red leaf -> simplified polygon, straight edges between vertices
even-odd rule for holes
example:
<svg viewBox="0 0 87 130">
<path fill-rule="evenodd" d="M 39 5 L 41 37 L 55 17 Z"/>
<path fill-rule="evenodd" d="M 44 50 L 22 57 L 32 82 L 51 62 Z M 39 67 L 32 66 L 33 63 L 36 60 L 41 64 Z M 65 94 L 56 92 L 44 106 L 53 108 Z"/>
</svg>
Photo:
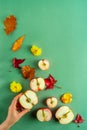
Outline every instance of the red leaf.
<svg viewBox="0 0 87 130">
<path fill-rule="evenodd" d="M 53 86 L 48 78 L 46 78 L 45 81 L 46 89 L 51 89 L 55 86 Z"/>
<path fill-rule="evenodd" d="M 49 77 L 43 80 L 45 80 L 46 89 L 53 89 L 55 84 L 57 81 L 57 79 L 56 81 L 52 75 L 49 75 Z"/>
<path fill-rule="evenodd" d="M 49 86 L 51 83 L 49 79 L 47 78 L 46 77 L 45 82 L 46 86 Z"/>
<path fill-rule="evenodd" d="M 80 114 L 77 114 L 77 115 L 74 121 L 76 123 L 83 123 L 84 120 Z"/>
<path fill-rule="evenodd" d="M 52 84 L 54 84 L 58 81 L 57 80 L 56 81 L 52 75 L 49 75 L 49 78 Z"/>
<path fill-rule="evenodd" d="M 20 66 L 18 66 L 26 60 L 24 59 L 20 59 L 14 58 L 13 61 L 13 66 L 16 68 L 20 68 Z"/>
</svg>

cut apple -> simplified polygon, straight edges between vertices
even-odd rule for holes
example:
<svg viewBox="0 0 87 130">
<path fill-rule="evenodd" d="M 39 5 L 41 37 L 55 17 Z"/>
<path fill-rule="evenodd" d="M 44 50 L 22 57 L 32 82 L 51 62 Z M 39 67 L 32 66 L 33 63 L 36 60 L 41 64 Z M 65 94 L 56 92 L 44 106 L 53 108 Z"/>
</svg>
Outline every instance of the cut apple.
<svg viewBox="0 0 87 130">
<path fill-rule="evenodd" d="M 36 115 L 37 119 L 42 122 L 49 121 L 51 120 L 52 116 L 52 111 L 51 113 L 50 109 L 46 108 L 41 108 L 37 111 Z"/>
<path fill-rule="evenodd" d="M 50 66 L 50 64 L 48 60 L 47 59 L 43 59 L 38 62 L 38 67 L 42 70 L 48 70 Z"/>
<path fill-rule="evenodd" d="M 36 93 L 31 90 L 27 90 L 19 99 L 19 102 L 23 108 L 28 109 L 29 109 L 29 110 L 33 108 L 33 106 L 37 104 L 38 102 L 38 98 L 36 94 Z"/>
<path fill-rule="evenodd" d="M 58 120 L 60 124 L 67 124 L 73 121 L 74 117 L 74 114 L 71 109 L 67 106 L 63 106 L 61 107 L 56 111 L 55 116 Z"/>
<path fill-rule="evenodd" d="M 57 106 L 58 102 L 57 98 L 55 97 L 50 97 L 46 99 L 46 103 L 49 108 L 55 108 Z"/>
<path fill-rule="evenodd" d="M 45 82 L 43 78 L 34 78 L 36 79 L 32 79 L 30 82 L 30 87 L 33 91 L 37 92 L 42 90 L 45 89 Z"/>
<path fill-rule="evenodd" d="M 49 108 L 55 108 L 56 107 L 58 102 L 56 97 L 50 97 L 46 99 L 46 103 Z"/>
</svg>

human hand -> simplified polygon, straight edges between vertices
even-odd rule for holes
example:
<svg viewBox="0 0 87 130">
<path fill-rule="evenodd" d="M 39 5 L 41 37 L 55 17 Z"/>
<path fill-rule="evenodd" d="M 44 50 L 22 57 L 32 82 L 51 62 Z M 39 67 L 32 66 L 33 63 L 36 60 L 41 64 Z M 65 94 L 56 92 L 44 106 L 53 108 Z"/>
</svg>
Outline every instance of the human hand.
<svg viewBox="0 0 87 130">
<path fill-rule="evenodd" d="M 14 98 L 10 106 L 9 107 L 8 111 L 8 115 L 6 119 L 6 121 L 10 124 L 8 125 L 13 125 L 14 124 L 24 115 L 28 112 L 30 111 L 27 109 L 22 110 L 24 111 L 19 112 L 17 111 L 17 107 L 16 107 L 18 100 L 22 94 L 20 94 L 15 97 Z"/>
<path fill-rule="evenodd" d="M 22 110 L 24 111 L 18 112 L 17 108 L 17 104 L 18 100 L 22 94 L 18 94 L 20 95 L 15 96 L 11 103 L 10 107 L 9 105 L 8 114 L 6 119 L 0 126 L 0 130 L 9 130 L 10 127 L 14 124 L 24 115 L 28 112 L 30 111 L 27 109 Z"/>
</svg>

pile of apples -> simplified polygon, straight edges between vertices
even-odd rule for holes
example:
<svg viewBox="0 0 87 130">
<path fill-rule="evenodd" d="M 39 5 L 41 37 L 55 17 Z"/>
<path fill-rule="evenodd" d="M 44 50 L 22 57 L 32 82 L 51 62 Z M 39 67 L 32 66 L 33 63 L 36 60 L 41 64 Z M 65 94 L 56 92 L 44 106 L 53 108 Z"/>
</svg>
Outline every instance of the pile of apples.
<svg viewBox="0 0 87 130">
<path fill-rule="evenodd" d="M 37 111 L 36 116 L 38 120 L 42 122 L 49 121 L 52 119 L 52 113 L 51 108 L 55 108 L 56 107 L 58 103 L 57 98 L 52 96 L 53 97 L 49 97 L 46 99 L 46 103 L 47 107 L 45 108 L 39 108 Z M 37 103 L 38 105 L 38 97 L 35 92 L 31 90 L 27 90 L 27 91 L 23 93 L 21 97 L 19 98 L 19 102 L 21 106 L 23 109 L 27 109 L 31 110 Z M 67 106 L 63 106 L 57 109 L 55 114 L 55 118 L 58 119 L 59 123 L 62 124 L 67 124 L 71 122 L 73 120 L 74 116 L 74 115 L 71 109 Z"/>
<path fill-rule="evenodd" d="M 19 99 L 19 103 L 23 109 L 27 109 L 31 110 L 37 103 L 38 105 L 38 97 L 36 93 L 37 92 L 45 89 L 46 87 L 46 86 L 50 88 L 52 88 L 56 82 L 56 80 L 50 75 L 48 78 L 44 79 L 40 77 L 39 78 L 35 78 L 30 81 L 30 86 L 31 90 L 29 90 L 25 91 Z M 43 122 L 50 121 L 52 118 L 52 113 L 51 109 L 55 108 L 58 104 L 58 101 L 56 97 L 52 96 L 53 97 L 49 97 L 46 99 L 46 103 L 47 107 L 45 108 L 39 108 L 36 113 L 36 116 L 39 121 Z M 74 118 L 74 114 L 71 109 L 67 106 L 61 106 L 61 107 L 57 109 L 55 113 L 55 117 L 59 122 L 61 124 L 66 124 L 70 123 L 73 119 Z M 49 61 L 47 60 L 40 60 L 38 63 L 38 65 L 41 70 L 45 70 L 49 69 Z"/>
</svg>

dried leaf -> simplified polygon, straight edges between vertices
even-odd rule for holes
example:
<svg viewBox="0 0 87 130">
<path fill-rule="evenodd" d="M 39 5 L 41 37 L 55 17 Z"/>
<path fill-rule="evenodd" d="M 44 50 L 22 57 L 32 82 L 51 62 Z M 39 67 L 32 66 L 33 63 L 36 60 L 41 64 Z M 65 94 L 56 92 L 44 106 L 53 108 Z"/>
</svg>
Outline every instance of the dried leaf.
<svg viewBox="0 0 87 130">
<path fill-rule="evenodd" d="M 77 114 L 77 115 L 74 121 L 76 123 L 83 123 L 84 121 L 84 120 L 80 114 Z"/>
<path fill-rule="evenodd" d="M 24 35 L 22 36 L 15 41 L 12 47 L 12 50 L 15 51 L 19 50 L 22 45 L 23 41 L 25 37 Z"/>
<path fill-rule="evenodd" d="M 49 77 L 43 80 L 45 80 L 46 89 L 53 89 L 55 84 L 57 81 L 57 79 L 56 81 L 52 75 L 49 75 Z"/>
<path fill-rule="evenodd" d="M 16 23 L 17 25 L 16 18 L 14 15 L 12 15 L 7 17 L 6 18 L 4 21 L 5 28 L 4 29 L 7 35 L 8 35 L 13 32 L 16 28 Z"/>
<path fill-rule="evenodd" d="M 25 79 L 29 79 L 30 80 L 34 78 L 35 72 L 35 68 L 30 68 L 30 66 L 23 66 L 22 69 L 22 74 Z"/>
<path fill-rule="evenodd" d="M 20 59 L 14 58 L 13 61 L 13 66 L 16 68 L 20 68 L 20 66 L 18 66 L 26 60 L 24 59 Z"/>
</svg>

